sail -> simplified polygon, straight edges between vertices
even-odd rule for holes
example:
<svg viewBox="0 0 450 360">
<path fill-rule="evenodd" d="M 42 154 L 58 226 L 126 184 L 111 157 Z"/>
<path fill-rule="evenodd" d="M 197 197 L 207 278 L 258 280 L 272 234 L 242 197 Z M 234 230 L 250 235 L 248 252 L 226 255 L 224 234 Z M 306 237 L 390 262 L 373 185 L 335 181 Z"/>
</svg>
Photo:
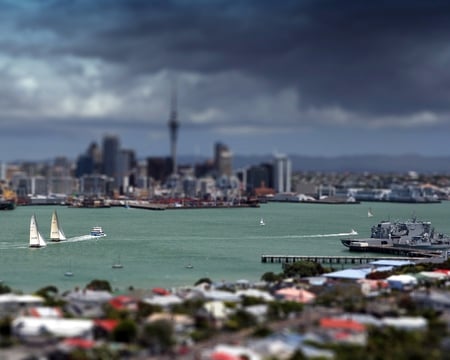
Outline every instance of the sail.
<svg viewBox="0 0 450 360">
<path fill-rule="evenodd" d="M 36 220 L 35 215 L 32 215 L 30 225 L 30 233 L 29 246 L 32 247 L 42 247 L 46 246 L 46 243 L 44 239 L 40 233 L 38 229 L 38 225 Z"/>
<path fill-rule="evenodd" d="M 52 215 L 51 225 L 50 236 L 50 240 L 52 241 L 56 241 L 65 240 L 66 238 L 64 233 L 59 223 L 59 219 L 55 210 Z"/>
</svg>

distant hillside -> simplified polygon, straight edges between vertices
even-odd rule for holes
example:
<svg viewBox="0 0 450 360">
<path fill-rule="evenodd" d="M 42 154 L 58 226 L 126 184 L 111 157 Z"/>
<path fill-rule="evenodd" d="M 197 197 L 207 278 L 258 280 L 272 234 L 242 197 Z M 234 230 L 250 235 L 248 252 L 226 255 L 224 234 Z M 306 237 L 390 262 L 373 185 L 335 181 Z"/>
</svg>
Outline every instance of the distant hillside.
<svg viewBox="0 0 450 360">
<path fill-rule="evenodd" d="M 450 174 L 450 156 L 442 156 L 436 157 L 416 155 L 400 155 L 396 156 L 378 155 L 357 155 L 351 156 L 321 157 L 294 155 L 289 155 L 292 162 L 292 167 L 293 171 L 310 171 L 333 172 L 359 172 L 390 173 L 395 172 L 404 173 L 410 171 L 415 171 L 419 173 L 428 173 Z M 233 160 L 233 168 L 237 169 L 269 162 L 273 160 L 273 156 L 269 154 L 256 156 L 234 155 Z M 191 164 L 205 161 L 206 157 L 202 158 L 198 156 L 184 156 L 179 159 L 180 163 Z"/>
</svg>

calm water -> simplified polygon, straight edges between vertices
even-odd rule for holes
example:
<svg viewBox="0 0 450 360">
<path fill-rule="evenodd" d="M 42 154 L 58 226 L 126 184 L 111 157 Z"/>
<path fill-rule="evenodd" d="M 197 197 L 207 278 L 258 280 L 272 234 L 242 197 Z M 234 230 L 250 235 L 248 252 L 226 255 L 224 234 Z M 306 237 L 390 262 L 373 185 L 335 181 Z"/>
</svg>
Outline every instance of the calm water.
<svg viewBox="0 0 450 360">
<path fill-rule="evenodd" d="M 377 203 L 364 203 L 356 205 L 322 205 L 265 203 L 260 208 L 238 209 L 152 211 L 120 208 L 100 209 L 75 209 L 64 207 L 18 207 L 15 211 L 0 211 L 0 280 L 11 287 L 29 292 L 50 284 L 55 285 L 62 291 L 78 286 L 83 287 L 92 279 L 108 280 L 115 289 L 123 290 L 130 286 L 137 288 L 165 287 L 183 285 L 191 285 L 201 277 L 208 277 L 215 281 L 225 280 L 232 281 L 244 278 L 256 282 L 266 271 L 281 272 L 280 264 L 262 264 L 259 257 L 263 254 L 319 255 L 345 255 L 349 252 L 341 245 L 339 239 L 354 228 L 361 236 L 368 236 L 371 225 L 381 220 L 411 218 L 414 213 L 419 219 L 432 221 L 437 231 L 450 233 L 450 201 L 439 204 L 424 205 Z M 47 239 L 48 247 L 41 249 L 28 249 L 29 224 L 32 213 L 36 214 L 41 233 L 49 239 L 51 214 L 56 209 L 68 241 L 61 243 L 50 243 Z M 102 226 L 108 237 L 87 241 L 85 236 L 95 224 Z M 120 258 L 124 269 L 112 269 L 111 265 Z M 69 279 L 63 275 L 69 269 L 75 274 Z M 375 217 L 367 218 L 369 206 Z M 261 216 L 265 220 L 266 226 L 259 226 Z M 194 265 L 192 269 L 184 268 L 188 264 Z"/>
</svg>

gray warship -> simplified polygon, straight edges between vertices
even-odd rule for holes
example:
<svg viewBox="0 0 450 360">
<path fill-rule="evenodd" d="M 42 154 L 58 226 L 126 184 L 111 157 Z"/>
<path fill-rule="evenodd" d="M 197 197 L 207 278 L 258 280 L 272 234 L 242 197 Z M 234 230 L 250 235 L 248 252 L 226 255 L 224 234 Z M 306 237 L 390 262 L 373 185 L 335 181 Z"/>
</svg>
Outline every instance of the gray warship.
<svg viewBox="0 0 450 360">
<path fill-rule="evenodd" d="M 341 239 L 342 244 L 353 251 L 372 251 L 373 247 L 396 247 L 417 249 L 430 250 L 439 250 L 450 249 L 450 237 L 442 233 L 437 233 L 429 221 L 418 221 L 415 217 L 411 220 L 403 221 L 381 221 L 376 225 L 372 226 L 370 238 L 347 238 Z"/>
</svg>

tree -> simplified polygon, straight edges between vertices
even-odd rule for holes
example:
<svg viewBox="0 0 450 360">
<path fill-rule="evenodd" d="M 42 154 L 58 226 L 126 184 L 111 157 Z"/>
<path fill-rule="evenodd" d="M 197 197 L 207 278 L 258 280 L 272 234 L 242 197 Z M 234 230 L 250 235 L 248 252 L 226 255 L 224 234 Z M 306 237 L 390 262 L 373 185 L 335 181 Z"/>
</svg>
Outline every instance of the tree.
<svg viewBox="0 0 450 360">
<path fill-rule="evenodd" d="M 240 309 L 239 309 L 232 315 L 229 318 L 226 322 L 225 327 L 229 330 L 239 330 L 257 325 L 257 320 L 254 315 L 244 310 Z"/>
<path fill-rule="evenodd" d="M 112 335 L 114 340 L 118 342 L 130 343 L 134 341 L 136 339 L 137 331 L 137 327 L 133 320 L 127 319 L 125 319 L 120 322 L 113 331 Z"/>
<path fill-rule="evenodd" d="M 304 277 L 315 276 L 320 275 L 326 272 L 320 263 L 313 262 L 307 261 L 299 261 L 291 264 L 287 264 L 283 270 L 284 276 L 288 278 L 293 277 Z"/>
<path fill-rule="evenodd" d="M 86 287 L 87 289 L 99 291 L 103 290 L 104 291 L 112 292 L 112 289 L 109 282 L 105 280 L 101 280 L 95 279 L 96 280 L 92 280 Z"/>
<path fill-rule="evenodd" d="M 36 291 L 35 294 L 43 298 L 46 306 L 60 306 L 64 305 L 64 301 L 58 298 L 58 289 L 54 286 L 46 286 Z"/>
<path fill-rule="evenodd" d="M 261 276 L 261 280 L 271 283 L 272 282 L 276 282 L 281 280 L 282 279 L 282 275 L 273 273 L 274 272 L 266 272 Z"/>
<path fill-rule="evenodd" d="M 166 353 L 171 349 L 174 344 L 173 331 L 173 326 L 169 321 L 165 320 L 158 320 L 144 326 L 141 336 L 141 342 L 146 345 L 150 347 L 155 354 L 162 353 Z"/>
<path fill-rule="evenodd" d="M 0 294 L 10 293 L 11 292 L 11 288 L 8 286 L 4 284 L 0 284 Z"/>
<path fill-rule="evenodd" d="M 201 278 L 195 282 L 194 286 L 196 286 L 202 283 L 212 284 L 212 283 L 211 279 L 210 279 L 206 277 L 205 278 Z"/>
</svg>

